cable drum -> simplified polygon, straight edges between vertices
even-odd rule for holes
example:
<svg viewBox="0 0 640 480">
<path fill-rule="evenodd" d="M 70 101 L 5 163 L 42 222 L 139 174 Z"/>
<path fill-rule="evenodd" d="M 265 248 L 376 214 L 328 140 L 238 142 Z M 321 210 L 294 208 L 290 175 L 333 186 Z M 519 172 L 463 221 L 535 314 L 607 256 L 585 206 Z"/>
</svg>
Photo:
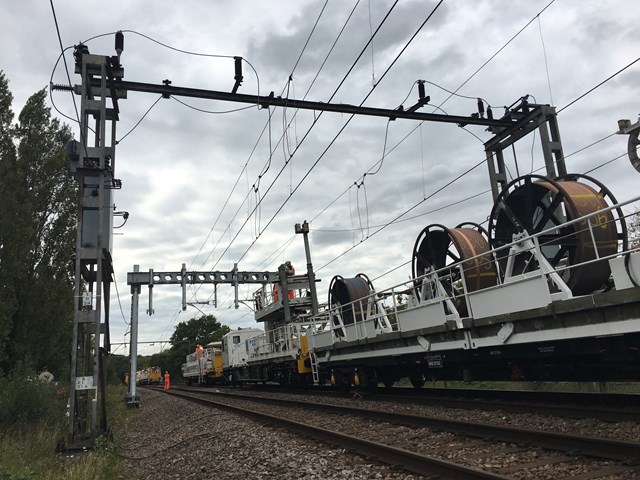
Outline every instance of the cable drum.
<svg viewBox="0 0 640 480">
<path fill-rule="evenodd" d="M 365 319 L 366 311 L 368 302 L 367 298 L 373 291 L 372 285 L 369 279 L 365 274 L 360 273 L 352 278 L 345 278 L 339 275 L 334 276 L 329 287 L 328 304 L 332 309 L 338 307 L 344 325 L 348 325 Z M 338 321 L 333 314 L 332 319 L 334 325 L 338 325 Z"/>
<path fill-rule="evenodd" d="M 469 293 L 496 285 L 497 277 L 495 266 L 489 251 L 490 250 L 486 231 L 479 225 L 472 223 L 463 223 L 454 228 L 450 228 L 439 224 L 433 224 L 426 227 L 420 232 L 415 243 L 412 256 L 412 274 L 414 280 L 424 275 L 431 270 L 438 270 L 457 262 L 461 262 L 464 275 L 464 282 Z M 462 292 L 461 277 L 459 268 L 454 268 L 450 271 L 440 272 L 440 282 L 451 297 L 458 297 Z M 466 301 L 456 302 L 460 314 L 465 315 Z M 420 286 L 416 281 L 416 295 L 420 296 Z"/>
<path fill-rule="evenodd" d="M 572 174 L 553 179 L 538 175 L 528 175 L 515 179 L 505 187 L 496 200 L 489 221 L 489 234 L 492 247 L 497 248 L 513 242 L 513 235 L 525 232 L 531 235 L 547 230 L 550 231 L 538 237 L 542 254 L 553 267 L 571 267 L 560 272 L 563 279 L 574 295 L 588 294 L 602 287 L 610 277 L 609 263 L 604 261 L 582 264 L 617 252 L 620 240 L 626 249 L 626 229 L 622 216 L 616 211 L 619 228 L 611 211 L 601 213 L 569 226 L 561 226 L 566 222 L 597 212 L 609 206 L 607 199 L 614 204 L 618 203 L 609 190 L 596 180 L 583 175 Z M 515 257 L 513 275 L 537 269 L 538 265 L 531 253 L 521 253 Z M 498 251 L 497 257 L 503 275 L 509 254 L 509 248 Z"/>
</svg>

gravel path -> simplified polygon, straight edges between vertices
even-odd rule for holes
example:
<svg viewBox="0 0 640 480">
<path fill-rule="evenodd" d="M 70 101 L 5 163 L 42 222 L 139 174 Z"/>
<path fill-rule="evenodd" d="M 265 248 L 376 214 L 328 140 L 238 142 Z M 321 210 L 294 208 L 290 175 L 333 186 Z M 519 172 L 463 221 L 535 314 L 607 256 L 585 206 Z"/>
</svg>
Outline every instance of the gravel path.
<svg viewBox="0 0 640 480">
<path fill-rule="evenodd" d="M 141 389 L 141 406 L 125 438 L 125 462 L 140 479 L 152 480 L 216 478 L 233 480 L 288 479 L 398 479 L 409 480 L 423 478 L 377 464 L 373 464 L 361 457 L 350 454 L 342 449 L 322 444 L 252 420 L 218 410 L 210 409 L 154 391 Z"/>
</svg>

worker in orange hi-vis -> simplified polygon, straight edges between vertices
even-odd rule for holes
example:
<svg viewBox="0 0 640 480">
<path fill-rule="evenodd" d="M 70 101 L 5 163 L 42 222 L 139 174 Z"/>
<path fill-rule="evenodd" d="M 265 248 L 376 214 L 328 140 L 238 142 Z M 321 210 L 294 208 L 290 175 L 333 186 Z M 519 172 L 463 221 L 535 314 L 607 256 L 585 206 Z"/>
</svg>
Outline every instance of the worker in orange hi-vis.
<svg viewBox="0 0 640 480">
<path fill-rule="evenodd" d="M 166 371 L 164 375 L 164 388 L 162 388 L 166 391 L 168 391 L 170 386 L 170 375 L 168 371 Z"/>
</svg>

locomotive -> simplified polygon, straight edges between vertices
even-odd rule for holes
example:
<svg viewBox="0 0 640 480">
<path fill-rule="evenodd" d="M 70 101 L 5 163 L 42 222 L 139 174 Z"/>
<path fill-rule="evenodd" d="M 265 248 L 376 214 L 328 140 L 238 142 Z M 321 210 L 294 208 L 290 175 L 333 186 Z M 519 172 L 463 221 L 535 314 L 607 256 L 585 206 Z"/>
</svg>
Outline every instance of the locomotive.
<svg viewBox="0 0 640 480">
<path fill-rule="evenodd" d="M 189 386 L 193 383 L 200 384 L 211 384 L 221 382 L 223 377 L 223 360 L 221 348 L 221 342 L 212 342 L 203 347 L 198 345 L 193 353 L 187 354 L 185 363 L 182 364 L 181 371 L 184 380 Z"/>
<path fill-rule="evenodd" d="M 222 370 L 220 380 L 234 383 L 271 381 L 283 384 L 331 384 L 347 388 L 354 385 L 373 390 L 381 382 L 387 387 L 406 377 L 414 387 L 421 387 L 428 380 L 552 380 L 585 381 L 638 380 L 640 369 L 640 251 L 630 248 L 623 206 L 603 184 L 590 176 L 578 174 L 553 177 L 527 175 L 514 180 L 503 188 L 494 205 L 486 228 L 472 222 L 450 227 L 438 224 L 427 225 L 417 236 L 411 258 L 411 280 L 379 291 L 364 273 L 349 277 L 335 276 L 330 282 L 327 301 L 314 307 L 312 291 L 316 280 L 311 268 L 306 274 L 282 276 L 279 282 L 264 285 L 253 294 L 256 321 L 264 326 L 260 329 L 242 329 L 228 333 L 221 341 Z"/>
<path fill-rule="evenodd" d="M 162 382 L 162 375 L 160 367 L 149 367 L 145 369 L 136 372 L 136 383 L 139 385 L 160 385 Z"/>
</svg>

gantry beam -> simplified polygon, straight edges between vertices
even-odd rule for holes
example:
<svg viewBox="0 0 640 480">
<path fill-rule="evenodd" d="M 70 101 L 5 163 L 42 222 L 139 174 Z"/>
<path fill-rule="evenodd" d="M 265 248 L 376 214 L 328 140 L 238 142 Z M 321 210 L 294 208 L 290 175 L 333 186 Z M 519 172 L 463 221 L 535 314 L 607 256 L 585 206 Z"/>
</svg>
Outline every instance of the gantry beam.
<svg viewBox="0 0 640 480">
<path fill-rule="evenodd" d="M 273 96 L 273 92 L 268 96 L 261 96 L 192 88 L 161 84 L 154 84 L 119 80 L 114 83 L 118 91 L 132 91 L 162 95 L 167 98 L 171 96 L 188 97 L 258 105 L 262 107 L 282 107 L 318 111 L 325 111 L 358 115 L 384 117 L 394 120 L 398 118 L 465 125 L 477 125 L 491 127 L 509 127 L 514 125 L 513 121 L 501 119 L 492 119 L 473 116 L 461 116 L 419 112 L 407 110 L 376 108 L 339 103 L 327 103 L 292 99 Z"/>
</svg>

